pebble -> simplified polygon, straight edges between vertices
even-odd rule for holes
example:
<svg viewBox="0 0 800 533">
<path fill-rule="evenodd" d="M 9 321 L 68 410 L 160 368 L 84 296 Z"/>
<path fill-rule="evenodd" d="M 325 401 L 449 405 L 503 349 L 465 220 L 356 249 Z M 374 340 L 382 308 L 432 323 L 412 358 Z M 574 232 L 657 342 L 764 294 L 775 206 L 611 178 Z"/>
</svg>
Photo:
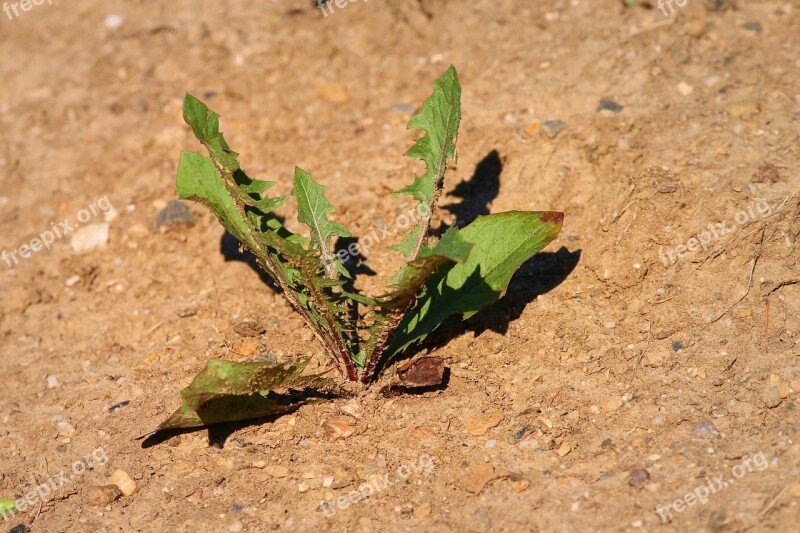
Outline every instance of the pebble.
<svg viewBox="0 0 800 533">
<path fill-rule="evenodd" d="M 266 332 L 266 328 L 253 321 L 244 321 L 237 324 L 234 328 L 234 332 L 238 335 L 242 337 L 247 337 L 249 338 L 256 337 Z"/>
<path fill-rule="evenodd" d="M 101 486 L 92 486 L 88 488 L 85 494 L 85 500 L 88 505 L 95 507 L 103 507 L 111 503 L 117 499 L 122 495 L 122 492 L 118 486 L 113 484 Z"/>
<path fill-rule="evenodd" d="M 229 526 L 228 531 L 232 533 L 236 533 L 241 532 L 244 528 L 242 522 L 238 521 L 236 522 L 235 522 Z"/>
<path fill-rule="evenodd" d="M 693 86 L 685 82 L 681 81 L 681 82 L 677 84 L 676 88 L 679 93 L 683 96 L 689 96 L 694 90 Z"/>
<path fill-rule="evenodd" d="M 108 410 L 109 413 L 113 413 L 118 410 L 122 409 L 130 404 L 130 400 L 127 400 L 120 402 L 110 407 Z"/>
<path fill-rule="evenodd" d="M 350 99 L 348 94 L 342 85 L 336 82 L 327 82 L 329 83 L 318 84 L 315 88 L 319 95 L 330 102 L 340 104 L 345 103 Z"/>
<path fill-rule="evenodd" d="M 127 472 L 126 472 L 117 468 L 108 479 L 109 483 L 117 486 L 125 496 L 130 496 L 134 494 L 138 491 L 138 487 L 136 483 Z"/>
<path fill-rule="evenodd" d="M 24 524 L 18 524 L 9 530 L 9 533 L 30 533 L 30 529 Z"/>
<path fill-rule="evenodd" d="M 762 24 L 758 21 L 750 21 L 743 24 L 742 27 L 743 28 L 747 30 L 758 32 L 762 32 L 763 28 Z"/>
<path fill-rule="evenodd" d="M 354 433 L 354 429 L 344 422 L 337 420 L 329 420 L 323 423 L 323 429 L 330 440 L 335 441 L 342 438 L 346 438 L 350 436 Z"/>
<path fill-rule="evenodd" d="M 490 429 L 499 425 L 503 418 L 500 413 L 495 412 L 477 416 L 469 420 L 466 425 L 470 435 L 475 436 L 482 436 Z"/>
<path fill-rule="evenodd" d="M 761 110 L 760 103 L 754 100 L 745 100 L 747 101 L 734 102 L 728 106 L 728 112 L 734 117 L 746 117 L 759 114 Z"/>
<path fill-rule="evenodd" d="M 638 469 L 631 472 L 629 480 L 629 485 L 636 487 L 637 486 L 641 486 L 645 484 L 650 480 L 650 476 L 649 472 L 645 469 Z"/>
<path fill-rule="evenodd" d="M 122 15 L 116 14 L 108 14 L 104 20 L 104 24 L 107 28 L 112 29 L 116 29 L 122 26 L 124 20 Z"/>
<path fill-rule="evenodd" d="M 483 464 L 474 469 L 467 479 L 465 485 L 466 490 L 471 493 L 478 494 L 483 490 L 490 481 L 494 480 L 497 476 L 492 465 L 487 463 L 488 464 Z"/>
<path fill-rule="evenodd" d="M 699 420 L 691 432 L 692 436 L 699 438 L 707 438 L 705 439 L 718 438 L 720 435 L 720 433 L 711 421 L 707 419 Z"/>
<path fill-rule="evenodd" d="M 357 419 L 361 419 L 361 407 L 359 403 L 355 399 L 351 399 L 351 400 L 344 404 L 339 407 L 342 412 L 351 416 Z"/>
<path fill-rule="evenodd" d="M 80 282 L 81 279 L 79 275 L 74 275 L 65 280 L 65 286 L 70 287 L 74 286 L 75 285 Z"/>
<path fill-rule="evenodd" d="M 604 111 L 608 111 L 612 113 L 620 113 L 624 108 L 624 106 L 612 100 L 604 99 L 599 102 L 597 110 L 599 112 Z"/>
<path fill-rule="evenodd" d="M 567 126 L 567 122 L 560 120 L 556 119 L 546 121 L 541 124 L 543 130 L 550 138 L 554 138 Z"/>
<path fill-rule="evenodd" d="M 47 376 L 47 388 L 50 389 L 57 388 L 59 385 L 58 379 L 56 375 L 51 374 Z"/>
<path fill-rule="evenodd" d="M 194 218 L 188 206 L 183 202 L 179 200 L 172 200 L 158 213 L 156 221 L 156 228 L 160 229 L 171 226 L 182 225 L 191 226 L 194 222 Z"/>
<path fill-rule="evenodd" d="M 488 449 L 492 449 L 496 446 L 497 442 L 498 441 L 494 439 L 490 439 L 486 441 L 485 447 Z"/>
<path fill-rule="evenodd" d="M 556 451 L 556 452 L 560 457 L 564 457 L 569 454 L 572 450 L 572 448 L 570 444 L 566 442 L 564 442 Z"/>
<path fill-rule="evenodd" d="M 80 254 L 99 249 L 105 248 L 109 240 L 110 230 L 110 224 L 105 222 L 87 225 L 76 230 L 72 235 L 70 243 L 72 249 L 74 253 Z"/>
<path fill-rule="evenodd" d="M 779 388 L 775 386 L 766 386 L 762 391 L 761 398 L 765 405 L 770 409 L 778 407 L 782 403 L 783 399 Z"/>
</svg>

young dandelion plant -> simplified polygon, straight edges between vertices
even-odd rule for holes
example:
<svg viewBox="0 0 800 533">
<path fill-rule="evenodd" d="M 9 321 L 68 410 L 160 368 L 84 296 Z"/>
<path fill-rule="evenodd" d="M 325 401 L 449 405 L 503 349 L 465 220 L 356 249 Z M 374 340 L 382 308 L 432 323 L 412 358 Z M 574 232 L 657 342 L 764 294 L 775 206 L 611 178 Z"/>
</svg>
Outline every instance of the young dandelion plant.
<svg viewBox="0 0 800 533">
<path fill-rule="evenodd" d="M 433 92 L 407 126 L 425 132 L 405 154 L 426 164 L 426 172 L 394 194 L 414 200 L 416 218 L 400 243 L 392 248 L 405 255 L 405 265 L 392 276 L 393 285 L 385 295 L 369 296 L 348 292 L 344 284 L 351 276 L 333 246 L 336 238 L 352 236 L 343 225 L 330 218 L 335 209 L 324 196 L 325 188 L 313 180 L 309 173 L 296 167 L 291 196 L 296 200 L 298 221 L 308 226 L 308 237 L 290 232 L 273 212 L 289 200 L 288 196 L 269 196 L 274 183 L 250 178 L 241 168 L 237 153 L 230 148 L 219 128 L 219 116 L 195 97 L 186 94 L 182 115 L 209 155 L 185 152 L 181 155 L 177 176 L 177 195 L 201 203 L 214 213 L 226 230 L 251 252 L 322 344 L 333 366 L 347 381 L 370 385 L 394 359 L 432 333 L 448 316 L 459 315 L 466 319 L 503 296 L 516 269 L 558 236 L 564 213 L 514 211 L 481 216 L 463 228 L 451 227 L 437 240 L 429 235 L 431 219 L 442 190 L 446 167 L 457 156 L 455 143 L 461 117 L 460 106 L 461 89 L 455 68 L 451 66 L 434 85 Z M 219 422 L 259 417 L 288 411 L 313 398 L 323 398 L 334 386 L 334 380 L 320 375 L 301 375 L 308 361 L 279 364 L 212 360 L 182 393 L 183 405 L 157 430 L 203 426 Z M 312 390 L 316 394 L 292 395 L 296 389 Z"/>
</svg>

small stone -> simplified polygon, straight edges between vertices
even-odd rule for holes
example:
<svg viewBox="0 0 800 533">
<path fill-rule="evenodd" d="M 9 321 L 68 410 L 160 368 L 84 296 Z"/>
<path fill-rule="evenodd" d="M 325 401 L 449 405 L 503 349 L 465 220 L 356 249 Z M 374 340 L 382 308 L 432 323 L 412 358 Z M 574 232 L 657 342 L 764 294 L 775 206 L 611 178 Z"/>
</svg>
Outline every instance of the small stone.
<svg viewBox="0 0 800 533">
<path fill-rule="evenodd" d="M 58 379 L 56 375 L 51 374 L 47 376 L 47 388 L 50 389 L 57 388 L 59 385 Z"/>
<path fill-rule="evenodd" d="M 339 104 L 346 103 L 349 99 L 348 94 L 342 85 L 336 82 L 329 82 L 327 83 L 319 84 L 315 87 L 318 94 L 330 102 Z"/>
<path fill-rule="evenodd" d="M 645 469 L 638 469 L 631 472 L 629 479 L 629 485 L 636 487 L 641 486 L 645 484 L 650 480 L 650 476 L 649 472 Z"/>
<path fill-rule="evenodd" d="M 120 28 L 124 21 L 122 15 L 118 14 L 110 14 L 105 17 L 104 22 L 105 27 L 109 29 L 115 29 Z"/>
<path fill-rule="evenodd" d="M 109 413 L 113 413 L 129 405 L 130 404 L 130 400 L 125 400 L 123 401 L 118 403 L 110 407 L 108 410 Z"/>
<path fill-rule="evenodd" d="M 67 287 L 71 287 L 75 285 L 80 282 L 81 279 L 79 275 L 74 275 L 65 280 L 65 284 Z"/>
<path fill-rule="evenodd" d="M 359 403 L 355 399 L 351 399 L 351 400 L 344 404 L 339 407 L 342 412 L 351 416 L 357 419 L 361 419 L 361 407 Z"/>
<path fill-rule="evenodd" d="M 82 227 L 73 232 L 70 243 L 72 249 L 74 253 L 81 254 L 96 250 L 105 248 L 109 240 L 110 230 L 110 224 L 105 222 L 92 224 Z"/>
<path fill-rule="evenodd" d="M 122 495 L 122 492 L 118 486 L 114 484 L 108 484 L 110 485 L 98 486 L 92 486 L 87 489 L 84 496 L 87 504 L 94 507 L 103 507 L 111 503 L 117 499 Z"/>
<path fill-rule="evenodd" d="M 563 442 L 561 446 L 556 450 L 556 452 L 560 457 L 564 457 L 569 454 L 572 450 L 572 448 L 570 444 L 566 442 Z"/>
<path fill-rule="evenodd" d="M 512 487 L 515 491 L 515 492 L 519 493 L 523 492 L 528 489 L 531 483 L 528 479 L 522 479 L 514 480 L 512 479 L 511 483 Z"/>
<path fill-rule="evenodd" d="M 309 485 L 305 482 L 301 482 L 298 486 L 298 489 L 300 493 L 305 493 L 309 491 L 310 489 Z"/>
<path fill-rule="evenodd" d="M 331 487 L 334 481 L 334 477 L 332 476 L 328 476 L 323 478 L 322 486 L 326 488 L 327 488 Z"/>
<path fill-rule="evenodd" d="M 288 477 L 289 473 L 289 469 L 285 466 L 279 465 L 269 465 L 264 468 L 265 471 L 269 476 L 280 479 Z"/>
<path fill-rule="evenodd" d="M 241 337 L 245 337 L 249 338 L 256 337 L 266 332 L 266 328 L 260 325 L 256 322 L 247 320 L 239 323 L 234 327 L 234 332 Z"/>
<path fill-rule="evenodd" d="M 602 99 L 598 105 L 597 112 L 608 111 L 615 114 L 621 112 L 624 108 L 624 106 L 612 100 L 606 99 Z"/>
<path fill-rule="evenodd" d="M 251 466 L 254 468 L 260 469 L 264 469 L 267 465 L 266 461 L 262 460 L 259 460 L 252 463 Z"/>
<path fill-rule="evenodd" d="M 691 433 L 693 437 L 707 439 L 717 438 L 721 435 L 717 429 L 711 421 L 707 419 L 703 419 L 698 422 L 692 430 Z"/>
<path fill-rule="evenodd" d="M 474 470 L 472 471 L 465 484 L 465 489 L 469 492 L 476 494 L 478 494 L 485 488 L 488 483 L 497 477 L 492 465 L 487 463 L 479 466 Z"/>
<path fill-rule="evenodd" d="M 344 422 L 337 420 L 330 420 L 323 423 L 323 429 L 330 440 L 335 441 L 342 438 L 346 438 L 350 436 L 354 433 L 354 429 Z"/>
<path fill-rule="evenodd" d="M 673 342 L 672 347 L 673 351 L 677 352 L 685 347 L 684 343 L 681 341 L 677 341 Z"/>
<path fill-rule="evenodd" d="M 752 115 L 756 115 L 760 113 L 761 107 L 759 102 L 753 100 L 749 101 L 744 101 L 732 103 L 728 107 L 728 112 L 735 117 L 748 117 Z"/>
<path fill-rule="evenodd" d="M 496 445 L 497 444 L 497 440 L 495 439 L 490 439 L 488 440 L 487 440 L 485 445 L 486 449 L 493 449 Z"/>
<path fill-rule="evenodd" d="M 760 32 L 764 29 L 763 28 L 762 24 L 758 21 L 748 21 L 742 25 L 742 29 L 743 28 L 750 31 Z"/>
<path fill-rule="evenodd" d="M 523 132 L 527 137 L 531 137 L 541 129 L 541 124 L 537 122 L 535 122 L 527 125 L 523 130 Z"/>
<path fill-rule="evenodd" d="M 260 344 L 260 340 L 256 338 L 248 339 L 235 347 L 234 351 L 239 354 L 245 356 L 249 357 L 254 355 L 258 351 Z"/>
<path fill-rule="evenodd" d="M 503 419 L 503 417 L 499 412 L 494 412 L 474 417 L 468 421 L 466 425 L 469 433 L 473 436 L 483 436 L 489 429 L 498 426 Z"/>
<path fill-rule="evenodd" d="M 556 119 L 554 120 L 549 120 L 542 123 L 542 128 L 549 138 L 554 138 L 566 127 L 567 123 L 561 120 Z"/>
<path fill-rule="evenodd" d="M 243 523 L 239 521 L 238 521 L 236 522 L 235 522 L 229 526 L 228 531 L 232 533 L 238 533 L 242 531 L 243 531 L 244 527 Z"/>
<path fill-rule="evenodd" d="M 30 529 L 24 524 L 18 524 L 10 529 L 8 533 L 30 533 Z"/>
<path fill-rule="evenodd" d="M 182 225 L 191 226 L 194 222 L 194 218 L 188 206 L 183 202 L 179 200 L 172 200 L 157 214 L 156 224 L 156 228 L 160 229 L 171 226 Z"/>
<path fill-rule="evenodd" d="M 790 383 L 791 382 L 784 382 L 778 385 L 778 390 L 782 399 L 787 399 L 795 392 Z"/>
<path fill-rule="evenodd" d="M 783 401 L 779 388 L 774 386 L 768 386 L 763 389 L 761 394 L 761 398 L 765 405 L 770 409 L 778 407 Z"/>
<path fill-rule="evenodd" d="M 130 496 L 134 494 L 138 491 L 138 486 L 128 473 L 119 469 L 114 471 L 108 480 L 110 484 L 116 485 L 122 492 L 126 496 Z"/>
<path fill-rule="evenodd" d="M 693 86 L 685 82 L 681 81 L 681 82 L 677 84 L 676 88 L 679 93 L 683 96 L 689 96 L 694 90 Z"/>
</svg>

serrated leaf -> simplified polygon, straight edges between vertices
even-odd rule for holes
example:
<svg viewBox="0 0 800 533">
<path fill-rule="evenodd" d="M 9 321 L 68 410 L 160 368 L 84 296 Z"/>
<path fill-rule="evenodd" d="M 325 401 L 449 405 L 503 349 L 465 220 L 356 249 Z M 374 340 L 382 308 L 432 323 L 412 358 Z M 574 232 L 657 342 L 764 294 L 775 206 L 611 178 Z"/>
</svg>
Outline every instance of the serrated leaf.
<svg viewBox="0 0 800 533">
<path fill-rule="evenodd" d="M 392 247 L 412 259 L 416 257 L 429 228 L 430 218 L 441 190 L 442 184 L 448 161 L 456 158 L 455 142 L 461 117 L 460 108 L 461 88 L 455 68 L 451 65 L 441 78 L 435 82 L 433 94 L 425 101 L 419 114 L 413 117 L 408 124 L 408 129 L 417 128 L 425 131 L 425 135 L 417 140 L 405 155 L 426 162 L 426 172 L 425 176 L 417 176 L 412 184 L 395 192 L 396 195 L 410 196 L 417 200 L 419 212 L 425 214 L 410 231 L 402 242 Z"/>
<path fill-rule="evenodd" d="M 192 129 L 197 139 L 207 147 L 212 157 L 231 173 L 240 168 L 237 158 L 239 154 L 231 150 L 219 129 L 219 115 L 210 109 L 202 102 L 191 94 L 187 93 L 184 98 L 183 111 L 183 117 L 185 121 Z"/>
<path fill-rule="evenodd" d="M 351 236 L 349 232 L 339 223 L 328 220 L 327 215 L 335 211 L 333 207 L 324 196 L 325 187 L 315 182 L 307 172 L 297 167 L 295 171 L 295 179 L 292 194 L 298 201 L 298 220 L 311 228 L 311 246 L 319 250 L 329 277 L 333 277 L 335 271 L 346 272 L 338 260 L 331 253 L 331 239 L 336 236 L 345 237 Z"/>
<path fill-rule="evenodd" d="M 185 151 L 181 154 L 178 168 L 176 186 L 176 192 L 180 198 L 195 201 L 204 205 L 216 214 L 223 227 L 241 242 L 246 244 L 255 246 L 254 242 L 247 224 L 237 210 L 232 198 L 217 172 L 211 160 L 207 157 L 196 153 Z"/>
<path fill-rule="evenodd" d="M 308 360 L 295 364 L 287 363 L 273 366 L 269 363 L 253 362 L 241 363 L 222 360 L 210 360 L 206 366 L 182 392 L 182 406 L 158 427 L 155 432 L 171 429 L 198 427 L 227 422 L 258 418 L 288 412 L 308 402 L 289 398 L 285 393 L 290 389 L 302 389 L 311 388 L 319 390 L 327 389 L 333 386 L 333 381 L 319 376 L 300 376 Z"/>
<path fill-rule="evenodd" d="M 466 319 L 503 296 L 514 272 L 526 261 L 542 249 L 558 235 L 563 221 L 563 214 L 554 212 L 528 212 L 513 211 L 480 217 L 458 232 L 463 240 L 474 245 L 466 262 L 439 269 L 427 282 L 424 292 L 417 301 L 414 309 L 404 317 L 387 350 L 389 355 L 401 352 L 413 343 L 424 338 L 449 316 L 461 313 Z"/>
</svg>

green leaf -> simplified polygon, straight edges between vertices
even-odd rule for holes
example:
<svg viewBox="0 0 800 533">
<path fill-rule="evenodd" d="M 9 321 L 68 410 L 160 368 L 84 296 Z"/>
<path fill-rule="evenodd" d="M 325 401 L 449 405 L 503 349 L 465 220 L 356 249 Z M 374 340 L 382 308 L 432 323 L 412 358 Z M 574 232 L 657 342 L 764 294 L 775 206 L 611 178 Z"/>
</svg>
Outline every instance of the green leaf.
<svg viewBox="0 0 800 533">
<path fill-rule="evenodd" d="M 407 263 L 400 275 L 394 291 L 378 299 L 375 304 L 387 309 L 404 309 L 414 300 L 429 278 L 443 265 L 454 262 L 463 263 L 468 257 L 473 245 L 465 240 L 455 228 L 450 228 L 433 248 L 423 248 L 421 256 Z"/>
<path fill-rule="evenodd" d="M 204 205 L 216 214 L 223 227 L 241 242 L 252 246 L 256 246 L 247 224 L 237 210 L 232 198 L 218 174 L 212 162 L 209 158 L 193 152 L 184 151 L 181 155 L 177 176 L 176 192 L 180 198 L 195 201 Z"/>
<path fill-rule="evenodd" d="M 339 260 L 331 254 L 331 238 L 335 236 L 347 237 L 351 235 L 341 224 L 328 220 L 327 215 L 335 211 L 324 195 L 325 186 L 320 185 L 311 178 L 310 174 L 297 167 L 295 171 L 294 187 L 291 194 L 298 200 L 298 220 L 311 228 L 311 246 L 319 250 L 327 273 L 329 277 L 334 277 L 334 270 L 349 276 Z"/>
<path fill-rule="evenodd" d="M 558 235 L 563 221 L 563 214 L 554 212 L 528 212 L 512 211 L 480 217 L 457 233 L 463 240 L 474 245 L 466 262 L 438 270 L 427 282 L 424 293 L 419 298 L 413 310 L 404 317 L 387 350 L 389 355 L 399 353 L 415 342 L 423 339 L 449 316 L 461 313 L 467 319 L 484 307 L 496 301 L 504 295 L 513 274 L 523 263 L 542 249 Z"/>
<path fill-rule="evenodd" d="M 407 235 L 404 241 L 392 247 L 412 259 L 416 258 L 429 229 L 431 216 L 440 194 L 448 161 L 456 158 L 455 142 L 461 117 L 460 108 L 461 88 L 455 68 L 451 65 L 441 78 L 435 82 L 433 94 L 425 101 L 419 114 L 413 117 L 408 124 L 408 129 L 417 128 L 425 131 L 425 135 L 416 141 L 405 155 L 426 162 L 426 172 L 425 176 L 417 176 L 412 184 L 393 194 L 414 197 L 418 202 L 417 211 L 422 215 L 420 219 Z"/>
<path fill-rule="evenodd" d="M 4 519 L 8 517 L 5 515 L 12 515 L 17 512 L 17 508 L 15 499 L 11 498 L 0 498 L 0 516 L 3 516 Z"/>
<path fill-rule="evenodd" d="M 206 366 L 182 392 L 183 405 L 158 427 L 155 432 L 171 429 L 207 426 L 223 422 L 237 421 L 280 414 L 296 409 L 308 401 L 303 399 L 294 400 L 286 394 L 290 389 L 303 389 L 310 388 L 321 390 L 332 388 L 333 382 L 320 376 L 299 376 L 307 364 L 308 360 L 295 364 L 286 363 L 274 366 L 269 363 L 251 362 L 243 363 L 220 360 L 210 360 Z"/>
<path fill-rule="evenodd" d="M 219 129 L 219 115 L 211 110 L 202 102 L 187 92 L 184 99 L 183 110 L 183 117 L 185 121 L 192 129 L 197 139 L 206 146 L 214 160 L 219 163 L 231 173 L 239 169 L 238 154 L 231 150 Z"/>
</svg>

